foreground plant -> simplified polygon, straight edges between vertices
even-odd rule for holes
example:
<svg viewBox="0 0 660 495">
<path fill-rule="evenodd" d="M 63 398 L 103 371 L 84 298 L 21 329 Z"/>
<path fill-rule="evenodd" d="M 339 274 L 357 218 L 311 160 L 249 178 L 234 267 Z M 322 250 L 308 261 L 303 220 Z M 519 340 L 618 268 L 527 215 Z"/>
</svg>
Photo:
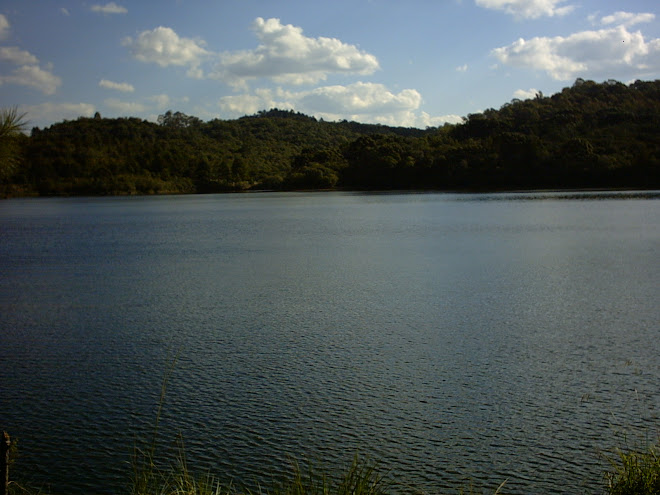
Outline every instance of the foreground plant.
<svg viewBox="0 0 660 495">
<path fill-rule="evenodd" d="M 291 472 L 279 483 L 274 482 L 271 489 L 260 487 L 255 491 L 245 488 L 236 487 L 231 484 L 223 485 L 209 474 L 199 477 L 194 475 L 188 468 L 182 441 L 179 438 L 179 451 L 176 464 L 169 471 L 158 468 L 150 457 L 146 462 L 133 466 L 138 468 L 134 473 L 131 495 L 388 495 L 391 482 L 378 472 L 376 464 L 368 461 L 363 461 L 356 456 L 352 463 L 343 475 L 333 478 L 320 471 L 310 468 L 303 470 L 297 462 L 293 460 Z"/>
<path fill-rule="evenodd" d="M 16 106 L 8 109 L 0 109 L 0 181 L 6 180 L 14 173 L 19 161 L 19 147 L 17 138 L 19 137 L 26 124 L 24 118 L 26 114 L 19 114 Z"/>
<path fill-rule="evenodd" d="M 376 464 L 367 460 L 362 460 L 356 455 L 352 463 L 343 475 L 333 479 L 322 473 L 315 472 L 310 467 L 304 475 L 297 462 L 293 462 L 293 468 L 290 478 L 283 483 L 267 493 L 271 495 L 384 495 L 388 493 L 392 485 L 391 481 L 378 472 Z"/>
<path fill-rule="evenodd" d="M 209 474 L 200 477 L 195 475 L 189 470 L 182 436 L 178 435 L 175 462 L 168 466 L 161 458 L 157 459 L 157 446 L 163 444 L 159 442 L 160 422 L 168 383 L 177 361 L 178 354 L 172 358 L 163 378 L 155 421 L 150 441 L 134 448 L 131 465 L 132 469 L 131 483 L 129 495 L 387 495 L 391 493 L 405 493 L 420 494 L 424 493 L 410 487 L 397 484 L 388 476 L 381 473 L 376 462 L 355 455 L 351 463 L 342 474 L 331 476 L 321 469 L 317 469 L 308 464 L 304 470 L 297 461 L 291 460 L 291 471 L 282 476 L 272 473 L 274 480 L 270 488 L 259 487 L 254 491 L 248 488 L 238 487 L 231 484 L 222 484 Z M 471 487 L 467 493 L 460 488 L 459 493 L 472 495 L 478 493 Z M 494 495 L 500 495 L 506 481 L 495 490 Z"/>
<path fill-rule="evenodd" d="M 615 458 L 609 458 L 612 469 L 607 475 L 608 489 L 607 494 L 612 495 L 655 495 L 660 494 L 660 441 L 658 445 L 648 447 L 646 450 L 625 450 L 617 449 Z"/>
</svg>

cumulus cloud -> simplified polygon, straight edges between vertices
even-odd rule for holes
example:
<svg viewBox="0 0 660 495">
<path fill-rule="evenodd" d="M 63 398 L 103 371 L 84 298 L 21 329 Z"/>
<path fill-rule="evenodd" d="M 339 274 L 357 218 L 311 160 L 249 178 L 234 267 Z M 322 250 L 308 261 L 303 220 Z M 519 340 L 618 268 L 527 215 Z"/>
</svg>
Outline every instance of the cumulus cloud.
<svg viewBox="0 0 660 495">
<path fill-rule="evenodd" d="M 325 37 L 311 38 L 304 35 L 302 28 L 291 25 L 283 25 L 279 19 L 273 18 L 266 20 L 258 17 L 254 22 L 252 28 L 260 42 L 256 49 L 233 52 L 226 52 L 220 55 L 217 69 L 214 76 L 238 87 L 244 87 L 247 80 L 262 78 L 268 78 L 279 83 L 300 84 L 315 83 L 326 79 L 329 73 L 371 74 L 380 68 L 376 57 L 338 39 Z"/>
<path fill-rule="evenodd" d="M 142 62 L 155 63 L 162 67 L 173 66 L 188 66 L 188 76 L 196 78 L 206 77 L 201 64 L 214 57 L 216 64 L 209 77 L 221 80 L 237 88 L 247 88 L 247 82 L 254 79 L 265 78 L 281 84 L 312 84 L 326 79 L 329 74 L 373 74 L 379 67 L 376 57 L 338 39 L 325 37 L 311 38 L 304 35 L 300 27 L 282 24 L 279 19 L 267 19 L 257 18 L 251 27 L 260 42 L 256 49 L 219 53 L 213 53 L 206 49 L 205 43 L 200 40 L 181 37 L 171 28 L 161 26 L 154 29 L 141 32 L 135 37 L 126 37 L 121 44 L 128 47 L 134 58 Z"/>
<path fill-rule="evenodd" d="M 476 4 L 481 7 L 494 10 L 501 10 L 520 19 L 536 19 L 545 16 L 562 16 L 567 14 L 574 10 L 574 6 L 570 5 L 561 6 L 567 0 L 476 0 Z"/>
<path fill-rule="evenodd" d="M 459 66 L 454 69 L 458 72 L 466 72 L 468 69 L 468 65 L 466 64 Z"/>
<path fill-rule="evenodd" d="M 295 92 L 282 90 L 258 89 L 249 94 L 233 95 L 220 98 L 219 106 L 223 113 L 233 117 L 255 113 L 260 110 L 269 108 L 292 109 L 320 118 L 333 121 L 345 119 L 368 123 L 378 123 L 390 125 L 419 127 L 436 126 L 448 122 L 461 122 L 461 117 L 454 115 L 431 117 L 428 113 L 418 111 L 422 101 L 421 95 L 415 89 L 405 89 L 397 93 L 391 91 L 381 84 L 358 82 L 347 86 L 336 85 L 320 87 L 312 90 Z"/>
<path fill-rule="evenodd" d="M 0 60 L 8 62 L 17 65 L 34 65 L 38 64 L 38 58 L 26 51 L 21 49 L 17 47 L 0 47 Z"/>
<path fill-rule="evenodd" d="M 531 99 L 535 98 L 539 91 L 533 88 L 528 89 L 530 90 L 526 90 L 520 89 L 516 90 L 513 95 L 514 97 L 522 100 L 527 99 Z"/>
<path fill-rule="evenodd" d="M 133 92 L 134 88 L 131 84 L 127 83 L 120 83 L 107 80 L 103 79 L 99 82 L 99 86 L 103 88 L 108 89 L 124 92 Z"/>
<path fill-rule="evenodd" d="M 134 102 L 127 102 L 116 99 L 105 99 L 104 102 L 105 106 L 118 113 L 124 115 L 130 115 L 132 116 L 138 113 L 143 112 L 147 110 L 146 106 L 140 103 Z"/>
<path fill-rule="evenodd" d="M 158 112 L 177 104 L 182 103 L 188 103 L 188 97 L 180 98 L 174 100 L 166 94 L 158 94 L 144 98 L 140 101 L 127 101 L 115 98 L 108 98 L 103 101 L 104 105 L 111 111 L 121 115 L 131 115 L 129 116 L 144 115 L 148 112 Z M 157 114 L 153 114 L 154 118 L 152 119 L 150 114 L 148 117 L 151 121 L 157 119 Z"/>
<path fill-rule="evenodd" d="M 462 123 L 464 119 L 460 115 L 452 114 L 444 115 L 433 117 L 426 112 L 421 112 L 421 114 L 416 120 L 415 127 L 423 128 L 430 127 L 434 127 L 441 126 L 445 124 L 455 124 Z"/>
<path fill-rule="evenodd" d="M 16 66 L 9 74 L 4 75 L 0 75 L 0 86 L 4 84 L 13 84 L 31 87 L 36 89 L 48 95 L 54 94 L 57 88 L 61 83 L 61 79 L 53 74 L 49 65 L 46 69 L 40 67 L 38 58 L 29 52 L 18 47 L 14 46 L 4 46 L 0 48 L 0 62 L 5 62 L 10 64 Z M 0 14 L 0 39 L 7 37 L 9 32 L 10 25 L 7 19 L 4 15 Z"/>
<path fill-rule="evenodd" d="M 10 24 L 6 17 L 2 14 L 0 14 L 0 39 L 4 39 L 8 37 L 10 29 Z"/>
<path fill-rule="evenodd" d="M 566 37 L 537 37 L 527 40 L 522 38 L 508 46 L 497 48 L 491 53 L 502 63 L 511 66 L 544 71 L 556 80 L 568 80 L 577 76 L 600 77 L 613 77 L 623 74 L 631 76 L 657 72 L 660 68 L 660 39 L 655 39 L 647 42 L 639 31 L 631 33 L 622 25 L 600 30 L 579 32 Z"/>
<path fill-rule="evenodd" d="M 54 94 L 57 88 L 61 83 L 61 79 L 50 72 L 50 70 L 45 70 L 36 65 L 23 65 L 13 70 L 8 76 L 0 76 L 0 85 L 7 83 L 25 86 L 32 87 L 48 95 Z"/>
<path fill-rule="evenodd" d="M 221 110 L 231 116 L 236 117 L 253 114 L 260 110 L 273 108 L 277 108 L 285 110 L 293 109 L 295 105 L 293 101 L 297 99 L 299 94 L 292 92 L 286 92 L 279 88 L 275 91 L 263 88 L 261 89 L 256 89 L 253 94 L 245 94 L 224 96 L 220 98 L 218 104 Z"/>
<path fill-rule="evenodd" d="M 49 103 L 34 105 L 27 105 L 19 107 L 21 112 L 25 112 L 30 120 L 30 123 L 37 126 L 42 126 L 47 123 L 61 121 L 65 119 L 70 120 L 75 119 L 81 116 L 88 117 L 93 116 L 95 109 L 94 105 L 86 103 Z"/>
<path fill-rule="evenodd" d="M 171 100 L 169 96 L 165 94 L 158 94 L 160 95 L 155 95 L 149 98 L 149 100 L 153 101 L 154 103 L 158 109 L 163 109 L 167 107 L 171 104 Z"/>
<path fill-rule="evenodd" d="M 601 20 L 601 25 L 622 25 L 626 27 L 629 27 L 639 23 L 644 23 L 651 22 L 655 19 L 655 15 L 651 13 L 640 13 L 636 14 L 632 13 L 619 11 L 611 15 L 603 17 Z"/>
<path fill-rule="evenodd" d="M 304 107 L 315 113 L 349 115 L 382 115 L 415 110 L 420 106 L 422 99 L 420 94 L 414 89 L 406 89 L 396 94 L 391 92 L 382 84 L 358 82 L 347 86 L 340 85 L 320 87 L 305 93 L 301 93 L 300 101 Z"/>
<path fill-rule="evenodd" d="M 170 28 L 161 26 L 151 30 L 143 31 L 135 39 L 128 37 L 123 40 L 122 44 L 128 47 L 135 58 L 140 61 L 148 63 L 155 63 L 162 67 L 172 66 L 189 66 L 189 75 L 196 77 L 201 77 L 199 66 L 204 58 L 210 54 L 203 46 L 204 42 L 187 38 L 179 37 L 175 31 Z"/>
<path fill-rule="evenodd" d="M 104 5 L 99 5 L 97 4 L 92 6 L 91 9 L 94 12 L 106 14 L 125 14 L 128 12 L 126 8 L 118 5 L 114 2 L 110 2 Z"/>
</svg>

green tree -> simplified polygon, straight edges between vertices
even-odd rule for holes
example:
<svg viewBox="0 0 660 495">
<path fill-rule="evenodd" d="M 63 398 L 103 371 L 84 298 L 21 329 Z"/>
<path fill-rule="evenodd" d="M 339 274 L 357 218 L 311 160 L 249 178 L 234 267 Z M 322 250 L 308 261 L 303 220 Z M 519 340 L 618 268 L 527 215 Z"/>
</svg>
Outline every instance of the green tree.
<svg viewBox="0 0 660 495">
<path fill-rule="evenodd" d="M 202 122 L 198 117 L 190 116 L 178 111 L 173 113 L 170 109 L 165 114 L 159 115 L 157 121 L 159 125 L 175 128 L 179 128 L 198 127 Z"/>
</svg>

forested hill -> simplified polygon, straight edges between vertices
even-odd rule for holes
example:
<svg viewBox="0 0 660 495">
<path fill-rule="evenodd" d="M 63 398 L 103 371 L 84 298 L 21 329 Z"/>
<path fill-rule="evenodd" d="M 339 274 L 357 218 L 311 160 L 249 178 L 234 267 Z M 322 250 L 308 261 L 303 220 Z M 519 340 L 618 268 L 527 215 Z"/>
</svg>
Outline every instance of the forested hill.
<svg viewBox="0 0 660 495">
<path fill-rule="evenodd" d="M 59 123 L 45 129 L 34 128 L 30 136 L 20 138 L 21 163 L 1 187 L 7 192 L 37 192 L 41 194 L 118 194 L 279 189 L 363 188 L 370 189 L 520 189 L 525 188 L 660 187 L 660 81 L 638 82 L 628 85 L 613 81 L 598 83 L 578 79 L 572 86 L 547 98 L 539 93 L 535 99 L 506 103 L 498 110 L 491 109 L 465 117 L 464 123 L 423 130 L 344 122 L 325 122 L 299 113 L 274 109 L 235 120 L 214 120 L 207 122 L 178 112 L 161 115 L 157 124 L 134 118 L 105 119 L 100 116 Z"/>
</svg>

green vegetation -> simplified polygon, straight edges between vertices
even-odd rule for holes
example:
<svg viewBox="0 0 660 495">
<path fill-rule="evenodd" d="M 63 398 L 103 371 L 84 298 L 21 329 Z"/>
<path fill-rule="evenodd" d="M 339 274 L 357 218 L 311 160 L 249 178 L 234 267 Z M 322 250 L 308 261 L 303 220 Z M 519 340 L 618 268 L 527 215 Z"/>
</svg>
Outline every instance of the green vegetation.
<svg viewBox="0 0 660 495">
<path fill-rule="evenodd" d="M 157 458 L 157 451 L 160 423 L 168 383 L 177 361 L 178 355 L 171 359 L 164 375 L 153 431 L 149 442 L 145 446 L 135 446 L 131 462 L 132 471 L 129 495 L 247 495 L 255 493 L 248 489 L 235 487 L 231 484 L 223 485 L 209 474 L 201 477 L 195 476 L 188 468 L 183 439 L 180 434 L 177 439 L 177 451 L 175 463 L 166 468 L 167 462 Z M 330 478 L 324 473 L 319 473 L 309 468 L 304 475 L 297 461 L 293 461 L 291 474 L 280 481 L 275 481 L 269 490 L 258 489 L 258 493 L 276 495 L 386 495 L 389 484 L 385 477 L 378 473 L 375 463 L 362 460 L 355 456 L 352 463 L 344 475 L 338 478 Z"/>
<path fill-rule="evenodd" d="M 135 445 L 130 465 L 130 482 L 126 490 L 127 495 L 382 495 L 404 493 L 421 495 L 425 492 L 382 473 L 376 462 L 356 456 L 340 475 L 328 475 L 324 470 L 308 465 L 303 469 L 296 460 L 292 460 L 290 472 L 284 473 L 270 473 L 273 481 L 270 487 L 259 487 L 252 489 L 230 483 L 222 483 L 211 474 L 197 475 L 190 470 L 186 457 L 183 438 L 178 435 L 176 453 L 172 456 L 163 458 L 157 451 L 160 421 L 168 381 L 176 361 L 176 357 L 166 372 L 162 387 L 153 431 L 145 445 Z M 609 458 L 610 470 L 604 473 L 602 488 L 593 494 L 618 495 L 655 495 L 660 493 L 660 436 L 657 443 L 640 449 L 615 449 Z M 507 479 L 498 486 L 489 488 L 457 486 L 452 492 L 462 494 L 492 493 L 496 495 L 506 493 Z M 24 487 L 15 481 L 10 481 L 7 495 L 41 495 L 45 492 Z M 16 439 L 12 439 L 9 466 L 13 465 L 17 456 Z M 593 480 L 593 486 L 599 485 L 599 481 Z M 564 491 L 571 492 L 570 488 L 563 487 Z"/>
<path fill-rule="evenodd" d="M 45 129 L 33 128 L 30 137 L 12 131 L 11 161 L 4 160 L 0 184 L 6 195 L 16 191 L 44 195 L 73 194 L 142 194 L 305 189 L 494 189 L 623 187 L 660 188 L 660 81 L 637 81 L 629 85 L 611 80 L 601 83 L 579 79 L 573 85 L 547 98 L 540 93 L 533 100 L 513 100 L 500 108 L 468 115 L 461 124 L 423 130 L 346 122 L 327 122 L 295 112 L 275 109 L 229 121 L 216 119 L 206 122 L 179 112 L 166 111 L 155 123 L 135 118 L 105 119 L 98 115 L 59 123 Z M 0 136 L 0 150 L 9 150 Z"/>
<path fill-rule="evenodd" d="M 644 495 L 656 495 L 660 493 L 660 441 L 658 445 L 654 445 L 642 450 L 623 450 L 617 449 L 615 458 L 610 459 L 611 469 L 607 474 L 608 487 L 607 494 L 612 495 L 627 495 L 631 494 Z"/>
<path fill-rule="evenodd" d="M 342 475 L 332 477 L 323 472 L 308 467 L 304 471 L 296 461 L 292 461 L 290 470 L 281 481 L 274 481 L 270 487 L 262 487 L 252 490 L 229 483 L 223 484 L 208 473 L 200 476 L 195 475 L 188 466 L 182 441 L 179 437 L 179 447 L 174 464 L 164 468 L 156 467 L 153 453 L 136 450 L 132 465 L 133 469 L 131 483 L 126 492 L 130 495 L 380 495 L 400 493 L 423 494 L 423 491 L 399 483 L 391 477 L 381 474 L 376 463 L 355 456 Z M 655 495 L 660 493 L 660 459 L 657 445 L 644 450 L 617 450 L 617 457 L 610 459 L 612 469 L 605 474 L 606 484 L 595 493 L 609 495 Z M 473 486 L 455 488 L 451 493 L 466 494 L 487 493 L 506 494 L 506 480 L 498 486 L 487 491 Z M 13 481 L 9 485 L 9 495 L 41 495 L 46 492 L 29 489 Z M 564 487 L 569 493 L 571 488 Z"/>
<path fill-rule="evenodd" d="M 390 492 L 391 482 L 377 472 L 375 463 L 363 461 L 356 457 L 343 475 L 333 478 L 310 469 L 304 473 L 297 462 L 293 462 L 289 476 L 280 482 L 274 482 L 270 488 L 261 487 L 256 490 L 237 487 L 231 484 L 224 485 L 208 474 L 198 477 L 190 472 L 182 449 L 177 460 L 177 464 L 168 471 L 149 469 L 148 473 L 137 473 L 141 476 L 137 483 L 133 484 L 130 491 L 130 495 L 247 495 L 254 494 L 289 495 L 384 495 Z"/>
</svg>

